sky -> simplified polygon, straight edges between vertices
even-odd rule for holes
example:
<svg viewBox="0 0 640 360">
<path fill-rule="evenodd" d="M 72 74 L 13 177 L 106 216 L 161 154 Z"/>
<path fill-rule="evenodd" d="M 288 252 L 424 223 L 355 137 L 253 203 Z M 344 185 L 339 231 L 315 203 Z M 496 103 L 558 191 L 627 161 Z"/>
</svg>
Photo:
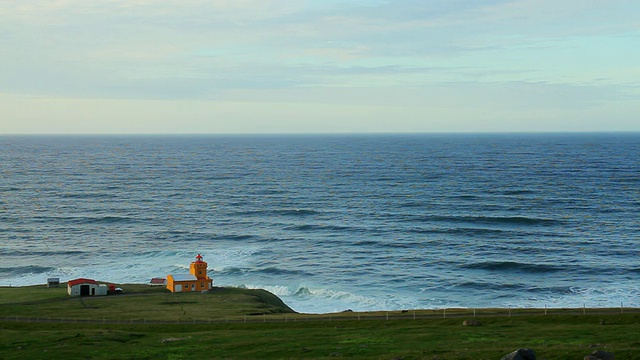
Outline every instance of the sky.
<svg viewBox="0 0 640 360">
<path fill-rule="evenodd" d="M 190 133 L 383 133 L 640 131 L 640 0 L 267 0 L 123 0 L 101 1 L 73 0 L 0 0 L 0 134 L 135 134 Z"/>
</svg>

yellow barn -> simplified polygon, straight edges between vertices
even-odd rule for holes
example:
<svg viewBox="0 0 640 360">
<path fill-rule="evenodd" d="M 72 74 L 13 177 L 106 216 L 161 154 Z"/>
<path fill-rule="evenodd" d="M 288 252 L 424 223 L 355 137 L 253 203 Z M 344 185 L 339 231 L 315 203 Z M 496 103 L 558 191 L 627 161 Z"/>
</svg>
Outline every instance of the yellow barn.
<svg viewBox="0 0 640 360">
<path fill-rule="evenodd" d="M 190 292 L 211 290 L 213 286 L 213 280 L 207 276 L 207 264 L 202 257 L 199 253 L 196 257 L 196 261 L 192 262 L 190 266 L 190 274 L 168 274 L 166 281 L 166 287 L 172 292 Z"/>
</svg>

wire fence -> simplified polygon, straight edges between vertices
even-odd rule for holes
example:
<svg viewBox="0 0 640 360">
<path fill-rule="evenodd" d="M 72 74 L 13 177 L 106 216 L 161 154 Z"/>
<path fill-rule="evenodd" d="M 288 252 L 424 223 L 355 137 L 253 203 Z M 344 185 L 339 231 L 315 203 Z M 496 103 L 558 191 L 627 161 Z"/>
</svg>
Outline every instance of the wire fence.
<svg viewBox="0 0 640 360">
<path fill-rule="evenodd" d="M 340 313 L 326 314 L 301 314 L 297 313 L 281 314 L 268 314 L 239 316 L 200 318 L 177 317 L 173 319 L 121 318 L 96 318 L 88 319 L 68 317 L 40 317 L 8 316 L 0 317 L 0 321 L 11 322 L 29 322 L 48 323 L 123 324 L 189 324 L 254 323 L 323 322 L 344 321 L 387 321 L 410 320 L 445 319 L 463 318 L 468 319 L 499 317 L 544 316 L 573 315 L 597 315 L 636 314 L 640 313 L 640 308 L 634 307 L 625 307 L 622 303 L 619 308 L 550 308 L 523 309 L 519 308 L 481 309 L 453 309 L 411 310 L 376 312 L 358 312 L 348 311 Z"/>
</svg>

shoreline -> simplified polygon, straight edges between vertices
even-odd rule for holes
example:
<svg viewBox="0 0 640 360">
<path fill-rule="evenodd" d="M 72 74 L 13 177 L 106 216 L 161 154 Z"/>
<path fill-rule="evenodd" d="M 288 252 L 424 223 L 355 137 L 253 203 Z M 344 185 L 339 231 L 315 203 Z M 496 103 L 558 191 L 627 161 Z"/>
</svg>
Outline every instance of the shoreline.
<svg viewBox="0 0 640 360">
<path fill-rule="evenodd" d="M 368 314 L 374 316 L 395 317 L 399 315 L 410 316 L 430 316 L 447 317 L 470 316 L 477 317 L 531 315 L 572 314 L 592 315 L 601 314 L 606 315 L 611 314 L 640 313 L 640 307 L 626 307 L 621 303 L 619 307 L 571 307 L 567 306 L 551 307 L 456 307 L 422 308 L 394 310 L 386 310 L 382 309 L 376 310 L 356 311 L 349 309 L 334 312 L 318 313 L 299 312 L 294 310 L 279 296 L 265 289 L 251 289 L 228 286 L 215 287 L 210 290 L 201 293 L 216 293 L 216 291 L 235 290 L 253 290 L 262 291 L 269 294 L 291 310 L 295 314 L 311 316 L 339 315 L 344 316 L 351 314 L 361 315 Z M 143 292 L 137 291 L 130 293 L 125 292 L 124 296 L 135 295 L 172 294 L 164 291 L 166 286 L 153 285 L 141 283 L 119 283 L 103 281 L 96 281 L 100 283 L 111 284 L 121 287 L 149 288 L 150 292 Z M 12 286 L 0 285 L 0 290 L 5 289 L 64 289 L 66 293 L 67 282 L 62 282 L 56 287 L 49 287 L 45 284 Z M 104 298 L 100 296 L 72 297 L 67 295 L 69 300 L 76 298 L 90 300 Z M 175 294 L 179 296 L 186 294 L 200 294 L 200 292 Z"/>
</svg>

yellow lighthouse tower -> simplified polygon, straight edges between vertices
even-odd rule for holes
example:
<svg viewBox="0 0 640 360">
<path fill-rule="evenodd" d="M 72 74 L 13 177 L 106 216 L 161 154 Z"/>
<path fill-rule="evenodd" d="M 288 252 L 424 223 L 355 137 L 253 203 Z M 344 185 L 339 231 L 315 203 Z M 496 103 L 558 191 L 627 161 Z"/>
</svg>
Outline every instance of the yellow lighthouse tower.
<svg viewBox="0 0 640 360">
<path fill-rule="evenodd" d="M 206 280 L 207 278 L 207 263 L 202 260 L 203 258 L 199 253 L 196 257 L 196 261 L 191 263 L 190 266 L 190 273 L 194 275 L 198 280 Z"/>
<path fill-rule="evenodd" d="M 200 254 L 198 254 L 195 261 L 190 264 L 190 274 L 171 274 L 167 276 L 167 289 L 173 292 L 187 292 L 211 290 L 213 285 L 213 280 L 207 276 L 207 263 L 201 259 L 204 259 Z"/>
</svg>

